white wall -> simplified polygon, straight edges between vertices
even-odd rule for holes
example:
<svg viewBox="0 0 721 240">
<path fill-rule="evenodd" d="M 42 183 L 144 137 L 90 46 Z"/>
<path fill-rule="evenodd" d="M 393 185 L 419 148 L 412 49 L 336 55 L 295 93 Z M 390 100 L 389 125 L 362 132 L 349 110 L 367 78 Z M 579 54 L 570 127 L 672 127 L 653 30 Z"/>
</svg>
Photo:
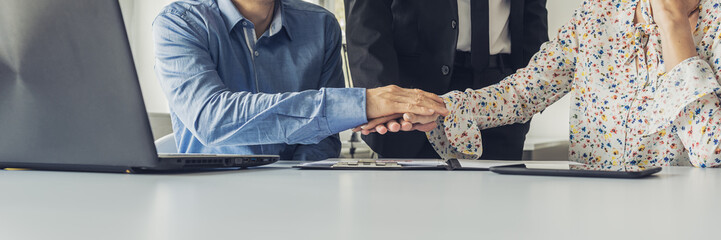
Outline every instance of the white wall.
<svg viewBox="0 0 721 240">
<path fill-rule="evenodd" d="M 133 54 L 141 85 L 146 107 L 149 112 L 159 112 L 164 113 L 168 112 L 167 102 L 155 77 L 153 67 L 154 63 L 151 24 L 154 18 L 162 8 L 173 0 L 120 0 Z M 545 111 L 534 118 L 529 135 L 532 138 L 546 138 L 559 139 L 568 137 L 568 112 L 569 104 L 568 97 L 566 97 L 550 107 Z M 580 6 L 581 0 L 548 0 L 547 6 L 549 13 L 549 35 L 552 39 L 556 34 L 557 29 L 569 19 L 574 9 Z"/>
<path fill-rule="evenodd" d="M 169 113 L 167 102 L 156 79 L 153 67 L 154 63 L 153 41 L 152 34 L 152 21 L 162 8 L 174 0 L 119 0 L 123 14 L 138 75 L 147 110 L 149 112 Z"/>
</svg>

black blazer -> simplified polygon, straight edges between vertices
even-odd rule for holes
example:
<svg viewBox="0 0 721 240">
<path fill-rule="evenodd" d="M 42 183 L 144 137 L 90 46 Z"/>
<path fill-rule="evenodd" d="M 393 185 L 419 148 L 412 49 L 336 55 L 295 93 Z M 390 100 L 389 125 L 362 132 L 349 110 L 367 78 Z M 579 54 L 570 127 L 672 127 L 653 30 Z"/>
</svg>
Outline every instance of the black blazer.
<svg viewBox="0 0 721 240">
<path fill-rule="evenodd" d="M 346 18 L 346 35 L 350 67 L 355 87 L 373 88 L 393 84 L 403 87 L 420 89 L 438 94 L 443 94 L 455 89 L 449 89 L 455 55 L 458 32 L 456 27 L 458 19 L 457 0 L 345 0 Z M 511 0 L 511 9 L 509 27 L 511 34 L 511 60 L 513 69 L 524 67 L 543 42 L 548 41 L 546 0 Z M 364 138 L 373 150 L 385 157 L 424 157 L 415 155 L 428 142 L 424 134 L 416 132 L 395 134 L 383 136 L 376 134 Z"/>
</svg>

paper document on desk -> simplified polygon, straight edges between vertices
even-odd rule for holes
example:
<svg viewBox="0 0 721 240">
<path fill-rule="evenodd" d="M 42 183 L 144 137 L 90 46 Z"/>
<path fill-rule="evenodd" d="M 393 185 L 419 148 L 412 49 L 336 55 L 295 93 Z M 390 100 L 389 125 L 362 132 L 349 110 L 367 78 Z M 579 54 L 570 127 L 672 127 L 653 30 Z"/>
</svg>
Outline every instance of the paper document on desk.
<svg viewBox="0 0 721 240">
<path fill-rule="evenodd" d="M 526 167 L 526 168 L 533 169 L 550 169 L 569 170 L 571 165 L 584 165 L 582 164 L 577 162 L 565 161 L 525 161 L 524 163 Z"/>
<path fill-rule="evenodd" d="M 346 170 L 487 170 L 491 167 L 517 164 L 521 164 L 523 161 L 498 161 L 476 160 L 462 160 L 452 159 L 448 160 L 434 159 L 329 159 L 320 161 L 301 164 L 293 167 L 304 169 L 323 169 Z"/>
<path fill-rule="evenodd" d="M 492 167 L 506 166 L 511 165 L 521 164 L 525 164 L 527 168 L 533 168 L 556 169 L 569 169 L 571 165 L 583 165 L 577 162 L 563 161 L 520 161 L 498 160 L 481 160 L 461 159 L 459 160 L 461 167 L 459 170 L 487 170 Z"/>
<path fill-rule="evenodd" d="M 522 164 L 524 161 L 516 161 L 494 160 L 478 160 L 464 159 L 460 159 L 459 161 L 461 165 L 461 170 L 488 170 L 490 167 L 503 166 L 518 164 Z"/>
<path fill-rule="evenodd" d="M 380 170 L 399 170 L 414 169 L 418 170 L 423 169 L 437 169 L 441 170 L 445 169 L 449 166 L 445 161 L 438 159 L 344 159 L 337 158 L 333 159 L 329 159 L 320 161 L 305 163 L 293 167 L 304 169 L 323 169 L 346 170 L 371 170 L 375 169 Z"/>
</svg>

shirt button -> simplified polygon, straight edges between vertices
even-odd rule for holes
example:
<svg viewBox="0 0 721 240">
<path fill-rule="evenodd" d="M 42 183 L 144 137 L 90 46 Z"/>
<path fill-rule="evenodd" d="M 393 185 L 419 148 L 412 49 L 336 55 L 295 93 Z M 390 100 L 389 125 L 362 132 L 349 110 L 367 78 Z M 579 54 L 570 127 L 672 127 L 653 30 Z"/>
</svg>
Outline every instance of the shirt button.
<svg viewBox="0 0 721 240">
<path fill-rule="evenodd" d="M 457 25 L 457 21 L 456 20 L 452 20 L 451 24 L 452 28 L 452 29 L 456 29 Z"/>
<path fill-rule="evenodd" d="M 445 65 L 443 65 L 441 69 L 443 75 L 448 75 L 450 71 L 449 66 Z"/>
<path fill-rule="evenodd" d="M 242 24 L 243 26 L 247 26 L 247 22 L 243 21 Z"/>
<path fill-rule="evenodd" d="M 254 54 L 255 56 L 259 56 L 259 52 L 258 51 L 254 51 Z"/>
</svg>

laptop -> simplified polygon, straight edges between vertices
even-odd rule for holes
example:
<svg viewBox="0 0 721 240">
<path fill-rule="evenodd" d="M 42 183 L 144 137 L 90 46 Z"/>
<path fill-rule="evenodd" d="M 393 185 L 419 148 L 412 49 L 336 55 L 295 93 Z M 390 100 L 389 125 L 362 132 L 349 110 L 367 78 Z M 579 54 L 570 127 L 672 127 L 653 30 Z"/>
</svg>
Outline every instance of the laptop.
<svg viewBox="0 0 721 240">
<path fill-rule="evenodd" d="M 243 168 L 268 164 L 278 161 L 279 155 L 251 155 L 157 154 L 152 135 L 118 1 L 110 0 L 3 0 L 0 10 L 0 168 L 24 168 L 52 170 L 119 172 L 221 168 Z"/>
</svg>

